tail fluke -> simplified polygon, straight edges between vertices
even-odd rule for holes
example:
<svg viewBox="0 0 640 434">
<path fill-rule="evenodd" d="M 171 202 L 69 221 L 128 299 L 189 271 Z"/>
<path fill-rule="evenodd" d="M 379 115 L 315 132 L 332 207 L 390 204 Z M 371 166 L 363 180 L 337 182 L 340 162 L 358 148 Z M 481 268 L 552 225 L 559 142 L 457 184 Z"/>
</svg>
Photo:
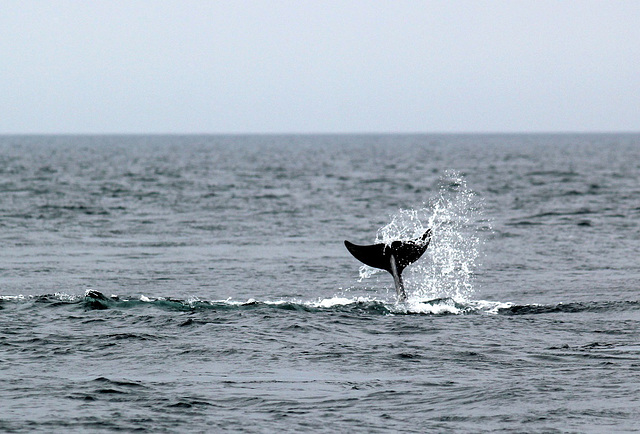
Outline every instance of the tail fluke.
<svg viewBox="0 0 640 434">
<path fill-rule="evenodd" d="M 419 259 L 426 250 L 431 240 L 431 229 L 428 229 L 421 237 L 408 241 L 394 241 L 389 245 L 382 243 L 371 245 L 357 245 L 345 240 L 345 245 L 348 250 L 356 259 L 369 266 L 387 271 L 393 275 L 399 301 L 406 301 L 406 296 L 401 275 L 405 267 Z"/>
</svg>

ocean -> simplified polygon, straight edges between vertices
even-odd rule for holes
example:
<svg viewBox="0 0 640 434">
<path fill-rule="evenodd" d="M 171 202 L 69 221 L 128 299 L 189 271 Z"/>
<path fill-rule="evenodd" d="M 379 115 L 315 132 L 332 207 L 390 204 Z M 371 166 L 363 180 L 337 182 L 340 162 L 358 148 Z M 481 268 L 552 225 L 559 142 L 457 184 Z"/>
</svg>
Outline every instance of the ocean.
<svg viewBox="0 0 640 434">
<path fill-rule="evenodd" d="M 640 134 L 617 134 L 137 136 L 0 136 L 0 432 L 7 432 L 579 432 L 640 432 Z M 344 239 L 363 245 L 414 237 L 431 227 L 433 241 L 422 257 L 403 272 L 408 301 L 397 302 L 392 275 L 362 265 L 344 248 Z"/>
</svg>

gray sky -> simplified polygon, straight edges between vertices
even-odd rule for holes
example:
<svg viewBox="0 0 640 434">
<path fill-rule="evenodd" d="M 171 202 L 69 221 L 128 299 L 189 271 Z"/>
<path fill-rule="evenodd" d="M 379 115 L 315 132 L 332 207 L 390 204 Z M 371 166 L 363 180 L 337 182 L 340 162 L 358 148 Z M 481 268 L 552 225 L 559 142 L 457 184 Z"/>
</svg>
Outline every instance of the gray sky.
<svg viewBox="0 0 640 434">
<path fill-rule="evenodd" d="M 28 1 L 0 0 L 0 133 L 146 133 L 415 132 L 636 131 L 640 131 L 640 1 L 300 1 L 209 1 L 167 0 L 145 1 Z"/>
</svg>

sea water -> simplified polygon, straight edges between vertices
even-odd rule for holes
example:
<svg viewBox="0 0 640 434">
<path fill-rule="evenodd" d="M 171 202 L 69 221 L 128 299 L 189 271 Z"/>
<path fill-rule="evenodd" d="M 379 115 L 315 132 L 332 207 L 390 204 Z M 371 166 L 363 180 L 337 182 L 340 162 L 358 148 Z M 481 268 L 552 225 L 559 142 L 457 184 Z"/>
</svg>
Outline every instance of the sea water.
<svg viewBox="0 0 640 434">
<path fill-rule="evenodd" d="M 638 430 L 640 416 L 640 134 L 568 135 L 111 136 L 3 136 L 0 142 L 0 432 L 172 431 L 481 432 L 618 432 Z M 362 245 L 417 237 L 430 227 L 433 240 L 423 257 L 404 271 L 408 302 L 397 304 L 392 276 L 363 266 L 345 250 L 343 239 Z"/>
</svg>

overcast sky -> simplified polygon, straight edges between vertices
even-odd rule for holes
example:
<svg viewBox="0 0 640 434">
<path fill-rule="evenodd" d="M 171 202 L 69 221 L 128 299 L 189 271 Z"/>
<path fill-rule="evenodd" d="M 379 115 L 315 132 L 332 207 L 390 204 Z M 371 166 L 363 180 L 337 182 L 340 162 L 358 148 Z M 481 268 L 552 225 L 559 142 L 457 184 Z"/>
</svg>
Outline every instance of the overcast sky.
<svg viewBox="0 0 640 434">
<path fill-rule="evenodd" d="M 0 0 L 0 133 L 232 133 L 421 132 L 640 131 L 640 1 L 299 1 L 190 1 L 186 0 L 120 1 L 34 1 Z"/>
</svg>

